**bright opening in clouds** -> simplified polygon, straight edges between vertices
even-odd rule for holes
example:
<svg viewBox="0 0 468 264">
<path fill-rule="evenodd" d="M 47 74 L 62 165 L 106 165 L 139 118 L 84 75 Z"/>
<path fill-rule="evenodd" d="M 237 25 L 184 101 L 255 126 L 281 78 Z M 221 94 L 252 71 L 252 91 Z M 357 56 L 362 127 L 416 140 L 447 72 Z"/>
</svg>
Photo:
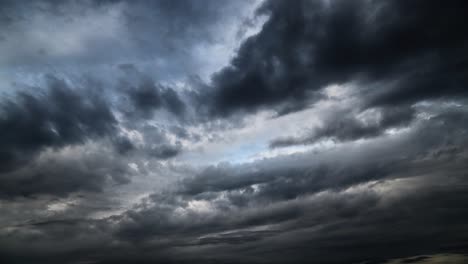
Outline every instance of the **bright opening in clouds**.
<svg viewBox="0 0 468 264">
<path fill-rule="evenodd" d="M 0 0 L 0 262 L 8 264 L 221 263 L 468 263 L 468 58 L 467 1 L 455 0 L 299 0 L 295 1 L 279 0 L 63 0 Z"/>
</svg>

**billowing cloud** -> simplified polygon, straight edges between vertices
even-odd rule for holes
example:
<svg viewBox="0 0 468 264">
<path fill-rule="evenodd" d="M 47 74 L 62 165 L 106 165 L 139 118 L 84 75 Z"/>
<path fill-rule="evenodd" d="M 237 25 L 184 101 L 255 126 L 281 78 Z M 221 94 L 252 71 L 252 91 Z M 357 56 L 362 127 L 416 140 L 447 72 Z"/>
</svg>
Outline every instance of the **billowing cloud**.
<svg viewBox="0 0 468 264">
<path fill-rule="evenodd" d="M 1 143 L 1 167 L 3 171 L 12 169 L 29 160 L 31 156 L 47 147 L 51 148 L 80 143 L 91 137 L 99 137 L 111 133 L 116 123 L 115 119 L 110 109 L 100 96 L 91 90 L 85 91 L 74 90 L 67 85 L 65 81 L 52 77 L 48 77 L 49 87 L 44 93 L 32 94 L 25 92 L 21 92 L 13 99 L 6 99 L 2 104 L 2 116 L 0 120 L 0 128 L 2 132 Z"/>
<path fill-rule="evenodd" d="M 270 17 L 259 34 L 248 39 L 242 46 L 230 65 L 217 73 L 214 78 L 215 91 L 213 95 L 215 107 L 214 113 L 222 115 L 237 111 L 274 107 L 281 112 L 290 109 L 300 109 L 306 107 L 309 100 L 314 99 L 314 93 L 327 85 L 358 80 L 364 85 L 376 82 L 380 83 L 369 97 L 369 105 L 400 104 L 406 102 L 414 102 L 424 99 L 463 94 L 466 86 L 466 50 L 463 45 L 468 40 L 462 25 L 466 7 L 464 2 L 454 1 L 442 6 L 436 1 L 418 1 L 411 3 L 404 1 L 385 3 L 377 1 L 300 1 L 294 4 L 281 1 L 267 1 L 259 11 L 267 13 Z M 452 17 L 448 22 L 444 17 Z"/>
</svg>

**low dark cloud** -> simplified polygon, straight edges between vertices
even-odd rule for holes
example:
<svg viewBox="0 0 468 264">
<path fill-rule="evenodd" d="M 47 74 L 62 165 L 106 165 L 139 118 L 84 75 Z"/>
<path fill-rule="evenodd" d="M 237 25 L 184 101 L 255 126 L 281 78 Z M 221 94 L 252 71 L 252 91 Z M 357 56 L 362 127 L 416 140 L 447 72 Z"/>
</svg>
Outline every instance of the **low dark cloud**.
<svg viewBox="0 0 468 264">
<path fill-rule="evenodd" d="M 61 196 L 66 196 L 73 192 L 82 191 L 101 192 L 105 185 L 129 183 L 130 175 L 128 167 L 121 159 L 105 156 L 114 153 L 105 151 L 99 152 L 87 152 L 82 149 L 76 149 L 70 149 L 70 154 L 65 151 L 53 153 L 44 153 L 20 168 L 10 172 L 2 172 L 0 180 L 0 198 L 31 197 L 42 194 Z"/>
<path fill-rule="evenodd" d="M 115 129 L 116 120 L 107 104 L 98 93 L 88 90 L 82 91 L 69 87 L 65 81 L 54 77 L 48 77 L 48 90 L 42 92 L 38 91 L 36 95 L 26 92 L 19 92 L 14 99 L 7 99 L 2 102 L 2 109 L 0 123 L 0 130 L 2 134 L 0 141 L 1 150 L 0 161 L 2 171 L 9 171 L 27 162 L 40 151 L 46 148 L 57 148 L 69 145 L 84 143 L 86 140 L 111 134 Z"/>
<path fill-rule="evenodd" d="M 147 137 L 154 145 L 146 147 L 137 146 L 126 136 L 121 134 L 111 101 L 106 99 L 99 86 L 93 87 L 73 87 L 66 81 L 53 76 L 46 76 L 46 88 L 37 87 L 35 92 L 29 88 L 3 100 L 0 127 L 2 134 L 0 141 L 1 149 L 0 153 L 1 183 L 4 188 L 0 188 L 0 197 L 28 196 L 40 194 L 49 194 L 63 196 L 79 191 L 101 191 L 103 187 L 112 183 L 122 184 L 129 182 L 129 173 L 125 158 L 118 156 L 143 152 L 151 158 L 164 160 L 175 157 L 181 152 L 182 146 L 170 144 L 164 134 L 155 138 Z M 176 111 L 180 110 L 173 101 L 178 99 L 177 94 L 162 89 L 160 98 L 165 107 L 169 105 Z M 137 115 L 154 106 L 139 102 Z M 102 145 L 101 151 L 85 150 L 94 145 Z M 111 153 L 114 148 L 118 153 Z"/>
<path fill-rule="evenodd" d="M 118 223 L 115 239 L 134 242 L 123 247 L 129 253 L 121 257 L 126 259 L 136 252 L 148 247 L 157 248 L 154 254 L 144 254 L 141 260 L 150 261 L 169 259 L 176 261 L 191 260 L 200 263 L 215 261 L 228 264 L 237 251 L 238 256 L 237 261 L 243 263 L 282 263 L 287 260 L 293 263 L 302 263 L 311 259 L 321 263 L 341 263 L 345 261 L 358 262 L 374 260 L 383 262 L 396 256 L 431 254 L 441 251 L 459 251 L 467 244 L 452 244 L 455 230 L 467 228 L 464 220 L 467 212 L 461 198 L 465 192 L 463 175 L 452 175 L 452 181 L 440 184 L 433 182 L 441 179 L 445 176 L 425 176 L 420 178 L 376 183 L 368 186 L 357 187 L 336 192 L 328 192 L 317 195 L 309 196 L 275 205 L 264 204 L 260 208 L 247 206 L 231 207 L 223 207 L 221 201 L 201 199 L 194 197 L 179 197 L 167 194 L 151 196 L 146 202 L 118 218 L 111 218 L 97 224 L 104 227 L 111 223 Z M 212 213 L 197 211 L 189 205 L 198 201 L 207 201 L 212 204 Z M 110 250 L 105 256 L 94 256 L 100 261 L 120 255 L 117 251 Z M 457 241 L 466 241 L 465 233 L 458 233 Z M 398 182 L 406 186 L 406 191 L 399 190 Z M 275 228 L 261 230 L 254 230 L 270 225 Z M 48 228 L 49 225 L 35 225 L 34 228 Z M 57 227 L 57 224 L 64 227 L 63 223 L 48 223 Z M 133 243 L 137 243 L 141 249 L 133 248 Z M 447 222 L 448 217 L 450 225 L 440 225 Z M 454 207 L 459 208 L 456 212 L 450 209 Z M 339 250 L 341 254 L 330 254 Z M 91 222 L 84 226 L 96 225 Z M 396 197 L 393 192 L 401 192 Z M 392 244 L 391 251 L 387 246 Z M 418 210 L 419 214 L 411 213 Z"/>
<path fill-rule="evenodd" d="M 378 1 L 299 1 L 293 4 L 281 1 L 267 1 L 259 12 L 270 16 L 259 34 L 248 39 L 242 46 L 230 65 L 216 74 L 213 80 L 215 90 L 212 96 L 215 107 L 212 112 L 217 115 L 224 115 L 237 111 L 249 111 L 261 108 L 273 108 L 281 112 L 289 108 L 296 109 L 307 105 L 306 101 L 314 98 L 314 93 L 327 85 L 358 80 L 363 85 L 376 82 L 398 82 L 387 89 L 378 89 L 368 99 L 372 106 L 412 103 L 425 99 L 449 96 L 465 95 L 466 80 L 466 49 L 467 35 L 462 26 L 467 7 L 464 1 L 452 1 L 443 5 L 436 1 L 396 1 L 389 3 Z"/>
<path fill-rule="evenodd" d="M 165 109 L 178 117 L 184 118 L 183 117 L 185 110 L 185 104 L 180 97 L 177 92 L 170 88 L 166 88 L 159 85 L 154 84 L 151 80 L 144 80 L 143 83 L 136 88 L 130 88 L 128 91 L 128 96 L 133 106 L 136 111 L 129 113 L 131 114 L 136 113 L 140 113 L 142 116 L 147 118 L 151 116 L 154 111 L 158 109 Z"/>
<path fill-rule="evenodd" d="M 126 154 L 136 148 L 132 142 L 127 137 L 123 137 L 123 136 L 121 137 L 117 137 L 114 141 L 114 146 L 118 153 L 122 154 Z"/>
<path fill-rule="evenodd" d="M 459 254 L 439 254 L 435 255 L 426 255 L 409 257 L 401 259 L 395 259 L 384 262 L 381 262 L 386 264 L 391 263 L 399 264 L 406 263 L 417 263 L 421 264 L 435 262 L 452 262 L 456 264 L 461 263 L 463 263 L 467 261 L 468 257 L 467 255 Z"/>
<path fill-rule="evenodd" d="M 442 250 L 449 251 L 461 250 L 465 245 L 466 238 L 463 234 L 455 235 L 455 230 L 465 229 L 466 225 L 462 219 L 466 217 L 466 210 L 452 210 L 448 208 L 464 208 L 463 202 L 459 199 L 465 191 L 463 185 L 455 189 L 447 185 L 464 183 L 463 175 L 455 176 L 456 170 L 450 172 L 451 178 L 457 182 L 438 184 L 429 182 L 446 176 L 426 176 L 415 179 L 401 179 L 394 181 L 384 181 L 366 186 L 356 187 L 337 192 L 331 191 L 311 196 L 304 196 L 274 205 L 250 198 L 257 206 L 251 204 L 236 205 L 217 196 L 175 196 L 168 194 L 164 196 L 155 195 L 140 207 L 124 215 L 117 234 L 120 239 L 150 243 L 159 237 L 169 238 L 178 248 L 175 252 L 185 252 L 190 258 L 201 263 L 212 260 L 227 264 L 236 252 L 241 256 L 236 259 L 242 263 L 282 263 L 287 260 L 292 263 L 302 263 L 311 259 L 321 263 L 340 263 L 344 261 L 359 262 L 367 260 L 382 261 L 393 257 L 414 254 L 432 254 Z M 204 202 L 210 204 L 210 211 L 197 211 L 197 207 L 191 207 L 198 202 L 201 207 Z M 398 181 L 409 188 L 395 196 L 393 192 L 398 192 Z M 451 218 L 450 225 L 440 225 L 447 222 L 447 217 Z M 254 231 L 259 227 L 268 228 L 263 231 Z M 455 236 L 460 243 L 451 244 Z M 157 246 L 165 248 L 166 243 L 162 242 Z M 339 250 L 341 254 L 330 254 Z M 197 252 L 191 256 L 190 250 Z M 388 245 L 392 245 L 392 249 L 388 250 Z"/>
<path fill-rule="evenodd" d="M 148 150 L 149 154 L 151 157 L 155 157 L 161 159 L 168 159 L 174 157 L 180 153 L 181 151 L 181 145 L 176 145 L 164 144 L 152 148 Z"/>
</svg>

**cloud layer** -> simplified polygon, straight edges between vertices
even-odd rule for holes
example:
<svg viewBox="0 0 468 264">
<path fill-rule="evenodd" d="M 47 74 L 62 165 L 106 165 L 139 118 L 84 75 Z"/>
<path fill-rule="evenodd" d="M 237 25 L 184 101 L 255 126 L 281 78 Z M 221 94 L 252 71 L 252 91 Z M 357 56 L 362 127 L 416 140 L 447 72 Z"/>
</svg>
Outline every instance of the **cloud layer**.
<svg viewBox="0 0 468 264">
<path fill-rule="evenodd" d="M 468 87 L 468 34 L 463 23 L 468 11 L 466 1 L 348 1 L 342 0 L 324 1 L 147 1 L 40 1 L 0 1 L 0 212 L 0 261 L 7 263 L 409 263 L 466 262 L 468 251 L 468 184 Z"/>
</svg>

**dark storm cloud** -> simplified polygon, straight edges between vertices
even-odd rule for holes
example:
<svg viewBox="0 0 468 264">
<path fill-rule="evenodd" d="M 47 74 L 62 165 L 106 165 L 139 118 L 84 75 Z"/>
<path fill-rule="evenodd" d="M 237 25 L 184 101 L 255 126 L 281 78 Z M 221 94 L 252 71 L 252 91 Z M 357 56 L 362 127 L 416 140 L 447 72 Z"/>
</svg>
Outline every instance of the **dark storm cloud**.
<svg viewBox="0 0 468 264">
<path fill-rule="evenodd" d="M 341 83 L 357 80 L 363 85 L 375 82 L 394 82 L 398 80 L 397 84 L 386 89 L 378 89 L 368 98 L 369 104 L 374 106 L 416 102 L 425 99 L 466 94 L 467 78 L 466 62 L 468 57 L 466 50 L 468 35 L 463 22 L 468 9 L 465 1 L 452 1 L 442 4 L 438 1 L 297 1 L 293 3 L 282 1 L 267 1 L 260 11 L 270 16 L 259 34 L 248 39 L 242 46 L 230 65 L 216 74 L 213 79 L 214 90 L 213 95 L 214 115 L 225 115 L 232 112 L 262 108 L 275 107 L 281 112 L 288 108 L 299 109 L 312 97 L 314 92 L 329 84 Z"/>
<path fill-rule="evenodd" d="M 148 83 L 142 85 L 138 88 L 130 91 L 129 96 L 136 108 L 142 112 L 147 115 L 153 110 L 161 106 L 162 100 L 160 97 L 159 91 L 153 84 L 148 82 Z"/>
<path fill-rule="evenodd" d="M 133 113 L 132 112 L 129 114 L 140 113 L 144 117 L 151 117 L 154 111 L 161 108 L 166 109 L 178 117 L 183 118 L 185 110 L 185 104 L 180 97 L 178 93 L 171 88 L 167 88 L 155 83 L 149 79 L 145 79 L 137 88 L 130 88 L 128 91 L 128 96 L 135 110 Z"/>
<path fill-rule="evenodd" d="M 223 23 L 237 16 L 237 11 L 244 8 L 244 1 L 108 1 L 38 1 L 33 3 L 9 1 L 0 12 L 0 50 L 2 82 L 4 65 L 37 66 L 45 62 L 64 67 L 64 78 L 49 77 L 46 87 L 20 92 L 0 102 L 0 263 L 329 263 L 383 263 L 396 257 L 407 263 L 423 260 L 419 256 L 447 252 L 466 252 L 468 245 L 468 165 L 467 52 L 468 36 L 464 22 L 468 8 L 465 1 L 400 0 L 390 1 L 294 1 L 266 0 L 258 13 L 268 16 L 260 32 L 243 42 L 229 66 L 219 70 L 208 83 L 196 76 L 181 84 L 178 78 L 204 67 L 205 53 L 199 50 L 221 42 L 222 31 L 231 29 Z M 282 137 L 271 142 L 271 148 L 331 140 L 339 143 L 304 150 L 269 149 L 257 132 L 268 129 L 267 125 L 281 124 L 260 135 L 277 135 L 313 119 L 321 122 L 302 137 Z M 233 156 L 246 156 L 239 142 L 258 151 L 250 162 L 212 163 L 233 148 Z M 245 116 L 258 110 L 272 110 L 283 116 L 272 121 L 262 116 Z M 80 84 L 82 67 L 87 69 L 100 87 Z M 309 107 L 316 107 L 317 118 L 288 114 Z M 324 88 L 335 83 L 346 88 L 343 94 Z M 13 67 L 10 71 L 25 79 L 36 79 Z M 66 68 L 80 69 L 76 75 L 68 76 Z M 109 72 L 97 70 L 102 65 L 111 65 Z"/>
<path fill-rule="evenodd" d="M 340 200 L 322 201 L 324 205 L 328 206 L 329 210 L 320 207 L 316 208 L 312 207 L 313 212 L 298 221 L 305 226 L 313 227 L 316 223 L 317 228 L 307 228 L 278 238 L 271 252 L 279 252 L 270 254 L 270 259 L 275 259 L 280 263 L 287 260 L 293 263 L 302 263 L 310 259 L 318 263 L 330 263 L 357 262 L 365 260 L 380 260 L 392 257 L 396 255 L 408 255 L 432 253 L 444 250 L 451 251 L 461 250 L 466 244 L 466 237 L 457 235 L 456 229 L 465 230 L 467 226 L 458 219 L 466 217 L 466 210 L 450 210 L 452 205 L 463 207 L 464 202 L 458 199 L 463 196 L 463 187 L 453 189 L 454 193 L 449 194 L 446 187 L 438 186 L 429 186 L 420 189 L 418 194 L 411 195 L 388 202 L 383 201 L 383 197 L 375 194 L 364 192 L 358 195 L 343 196 Z M 287 253 L 280 252 L 283 248 L 287 248 Z M 452 214 L 457 215 L 456 219 L 448 216 Z M 450 218 L 450 225 L 446 221 L 446 217 Z M 448 241 L 457 241 L 454 245 Z M 332 254 L 338 250 L 341 254 Z M 417 211 L 417 215 L 410 213 Z M 365 256 L 361 255 L 365 251 Z"/>
<path fill-rule="evenodd" d="M 64 196 L 77 191 L 100 191 L 108 183 L 129 183 L 128 167 L 118 155 L 143 155 L 144 158 L 165 159 L 173 158 L 182 151 L 180 144 L 170 144 L 162 130 L 159 137 L 147 137 L 152 144 L 144 148 L 138 147 L 126 136 L 120 134 L 118 122 L 114 116 L 115 109 L 100 86 L 89 86 L 93 82 L 87 82 L 76 87 L 63 79 L 50 75 L 45 78 L 46 83 L 45 87 L 36 87 L 22 91 L 4 99 L 1 103 L 0 122 L 0 184 L 0 197 L 29 196 L 39 194 L 48 194 Z M 134 116 L 148 115 L 152 109 L 165 108 L 177 115 L 183 115 L 184 105 L 176 93 L 168 88 L 158 88 L 150 84 L 130 95 L 136 108 L 129 113 L 130 120 L 134 120 Z M 113 148 L 103 149 L 100 153 L 88 152 L 87 156 L 80 153 L 83 149 L 69 150 L 79 153 L 74 156 L 63 156 L 62 150 L 80 146 L 89 143 L 101 144 L 108 139 L 117 153 L 111 153 Z M 110 96 L 125 96 L 115 93 Z M 94 155 L 94 161 L 87 158 Z M 47 151 L 60 153 L 56 155 Z M 116 156 L 114 159 L 106 155 Z M 157 99 L 154 105 L 150 104 Z"/>
<path fill-rule="evenodd" d="M 236 255 L 236 263 L 305 263 L 335 263 L 385 260 L 395 257 L 437 253 L 441 250 L 456 251 L 466 246 L 463 242 L 452 244 L 455 233 L 458 241 L 467 241 L 466 232 L 457 232 L 457 230 L 466 230 L 466 195 L 465 178 L 452 176 L 451 181 L 436 182 L 445 176 L 434 177 L 422 178 L 417 181 L 402 182 L 408 189 L 395 197 L 391 188 L 388 193 L 380 193 L 378 185 L 365 187 L 361 191 L 331 192 L 283 204 L 274 209 L 267 205 L 249 212 L 224 210 L 216 220 L 196 213 L 185 217 L 175 209 L 185 207 L 183 202 L 171 201 L 163 196 L 155 196 L 151 198 L 156 204 L 149 203 L 123 215 L 123 219 L 110 218 L 103 220 L 69 220 L 32 223 L 26 228 L 9 231 L 12 235 L 10 240 L 1 239 L 3 257 L 13 261 L 29 257 L 36 259 L 50 258 L 50 263 L 62 263 L 66 260 L 92 260 L 98 263 L 127 263 L 137 259 L 143 263 L 163 261 L 181 262 L 191 260 L 193 264 L 210 262 L 229 263 Z M 261 230 L 238 229 L 238 223 L 269 211 L 274 216 L 294 206 L 301 213 L 282 222 L 273 229 Z M 148 238 L 136 244 L 118 243 L 119 239 L 134 239 L 139 236 Z M 107 236 L 110 226 L 117 226 L 116 238 Z M 103 254 L 95 254 L 93 248 L 98 244 Z M 21 257 L 20 250 L 27 250 L 32 253 Z M 263 222 L 250 223 L 257 226 L 268 222 L 266 217 Z M 59 244 L 54 241 L 68 237 Z"/>
<path fill-rule="evenodd" d="M 463 220 L 467 215 L 463 197 L 465 192 L 464 177 L 455 170 L 449 172 L 452 181 L 438 184 L 436 182 L 447 176 L 447 170 L 438 170 L 441 174 L 435 177 L 429 175 L 413 180 L 402 180 L 408 189 L 397 195 L 392 195 L 398 189 L 389 189 L 388 193 L 379 193 L 380 185 L 385 190 L 386 182 L 371 184 L 355 191 L 351 188 L 343 192 L 326 192 L 319 195 L 291 200 L 275 205 L 260 202 L 258 206 L 246 205 L 233 207 L 222 203 L 219 196 L 213 199 L 206 198 L 159 195 L 152 196 L 148 202 L 123 215 L 118 228 L 117 238 L 151 244 L 154 239 L 162 236 L 170 239 L 169 245 L 178 246 L 168 250 L 176 252 L 172 259 L 184 258 L 178 251 L 186 253 L 187 259 L 198 260 L 202 263 L 210 258 L 214 261 L 230 261 L 236 251 L 241 257 L 235 258 L 242 263 L 283 263 L 287 261 L 293 263 L 302 263 L 313 258 L 313 263 L 340 263 L 349 261 L 380 260 L 411 254 L 429 254 L 444 250 L 462 250 L 466 244 L 467 237 L 462 233 L 455 234 L 456 230 L 467 229 L 466 224 Z M 190 201 L 197 201 L 209 201 L 214 211 L 209 214 L 193 211 L 181 212 L 189 208 Z M 275 228 L 258 231 L 248 229 L 273 224 Z M 161 241 L 153 246 L 165 248 L 165 243 Z M 341 254 L 329 254 L 338 250 Z M 392 249 L 388 250 L 388 245 L 392 245 Z M 449 208 L 460 208 L 454 211 Z M 450 243 L 455 240 L 458 244 Z"/>
<path fill-rule="evenodd" d="M 380 115 L 377 120 L 366 121 L 364 120 L 359 120 L 355 114 L 347 112 L 343 113 L 341 112 L 334 115 L 323 123 L 323 125 L 313 129 L 312 133 L 301 138 L 282 138 L 276 139 L 270 142 L 270 146 L 271 148 L 314 143 L 322 139 L 331 139 L 339 141 L 351 141 L 359 139 L 376 137 L 382 135 L 387 129 L 394 128 L 399 128 L 408 126 L 415 117 L 415 110 L 408 107 L 394 107 L 392 108 L 372 109 L 375 110 L 380 110 Z"/>
<path fill-rule="evenodd" d="M 104 250 L 108 247 L 109 239 L 105 234 L 106 228 L 99 221 L 79 219 L 69 219 L 67 220 L 62 220 L 31 223 L 22 227 L 13 228 L 10 235 L 17 238 L 15 241 L 2 239 L 0 242 L 1 246 L 0 255 L 2 260 L 8 263 L 28 263 L 32 262 L 43 263 L 80 263 L 81 260 L 91 260 L 95 258 L 89 250 L 100 245 Z M 28 250 L 29 254 L 24 254 L 25 246 Z M 67 241 L 66 244 L 57 241 Z"/>
<path fill-rule="evenodd" d="M 151 157 L 155 157 L 159 159 L 168 159 L 177 156 L 181 151 L 181 147 L 182 146 L 178 145 L 163 144 L 156 147 L 149 149 L 148 152 Z"/>
<path fill-rule="evenodd" d="M 117 67 L 125 74 L 119 78 L 118 88 L 121 93 L 116 95 L 122 99 L 118 107 L 119 111 L 124 112 L 131 123 L 139 118 L 151 120 L 157 110 L 164 110 L 172 114 L 180 122 L 186 121 L 187 108 L 191 106 L 185 101 L 188 99 L 185 92 L 176 91 L 176 88 L 165 85 L 159 82 L 155 81 L 153 77 L 145 73 L 135 64 L 121 64 Z"/>
<path fill-rule="evenodd" d="M 85 191 L 98 192 L 102 191 L 103 187 L 111 183 L 123 184 L 129 182 L 128 165 L 119 159 L 106 156 L 115 154 L 103 152 L 101 153 L 84 152 L 70 157 L 63 153 L 49 155 L 43 154 L 39 157 L 34 159 L 27 164 L 13 171 L 0 173 L 0 198 L 12 198 L 21 196 L 28 197 L 41 194 L 46 194 L 60 196 L 64 197 L 74 192 L 81 191 Z"/>
<path fill-rule="evenodd" d="M 89 90 L 81 91 L 70 88 L 65 81 L 52 77 L 48 77 L 48 90 L 32 94 L 20 91 L 14 99 L 8 99 L 1 102 L 0 130 L 2 134 L 0 138 L 0 162 L 2 171 L 10 171 L 27 162 L 36 154 L 46 148 L 55 148 L 82 143 L 89 139 L 111 134 L 115 129 L 116 121 L 110 109 L 100 95 Z"/>
<path fill-rule="evenodd" d="M 118 153 L 122 154 L 126 154 L 136 148 L 132 142 L 126 137 L 117 137 L 114 141 L 114 146 Z"/>
<path fill-rule="evenodd" d="M 168 143 L 165 134 L 149 139 L 153 145 L 144 148 L 138 147 L 126 136 L 121 135 L 117 120 L 114 116 L 111 102 L 105 98 L 99 86 L 73 87 L 66 81 L 53 76 L 47 76 L 45 87 L 35 87 L 35 91 L 30 89 L 21 91 L 10 97 L 5 97 L 1 104 L 0 129 L 1 133 L 0 142 L 0 198 L 29 197 L 41 194 L 64 196 L 80 191 L 102 192 L 103 187 L 113 183 L 121 184 L 128 183 L 130 174 L 125 160 L 133 155 L 141 155 L 145 158 L 162 159 L 172 158 L 181 152 L 181 146 Z M 173 95 L 165 96 L 168 90 L 161 90 L 163 103 L 166 104 L 165 98 L 173 99 Z M 101 145 L 101 150 L 92 150 L 92 144 Z M 114 148 L 106 145 L 107 140 Z"/>
<path fill-rule="evenodd" d="M 416 256 L 399 259 L 394 259 L 390 260 L 387 262 L 382 262 L 382 264 L 388 264 L 392 263 L 397 264 L 409 263 L 424 264 L 436 262 L 445 263 L 452 262 L 455 264 L 460 264 L 465 263 L 468 259 L 468 255 L 458 254 L 437 254 L 435 255 L 428 255 Z"/>
</svg>

